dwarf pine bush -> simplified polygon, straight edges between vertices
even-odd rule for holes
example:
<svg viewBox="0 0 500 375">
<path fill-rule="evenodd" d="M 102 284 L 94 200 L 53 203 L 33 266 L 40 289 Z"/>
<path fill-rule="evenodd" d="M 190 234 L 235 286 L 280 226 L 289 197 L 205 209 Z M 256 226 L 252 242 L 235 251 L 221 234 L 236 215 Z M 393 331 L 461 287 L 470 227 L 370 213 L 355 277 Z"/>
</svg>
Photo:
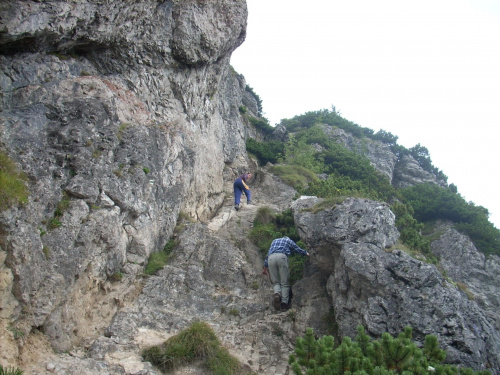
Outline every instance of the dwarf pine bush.
<svg viewBox="0 0 500 375">
<path fill-rule="evenodd" d="M 295 375 L 307 374 L 311 375 L 376 374 L 380 375 L 409 374 L 434 375 L 438 374 L 449 375 L 483 375 L 490 374 L 489 370 L 476 372 L 469 368 L 459 368 L 455 366 L 442 363 L 446 356 L 446 352 L 439 348 L 437 337 L 432 335 L 426 336 L 423 348 L 419 348 L 412 340 L 412 328 L 408 327 L 395 338 L 385 332 L 379 340 L 372 340 L 365 332 L 363 326 L 357 326 L 358 333 L 354 340 L 346 336 L 339 345 L 335 345 L 334 336 L 326 336 L 316 339 L 312 329 L 308 329 L 303 337 L 298 338 L 294 353 L 289 356 L 289 363 Z"/>
</svg>

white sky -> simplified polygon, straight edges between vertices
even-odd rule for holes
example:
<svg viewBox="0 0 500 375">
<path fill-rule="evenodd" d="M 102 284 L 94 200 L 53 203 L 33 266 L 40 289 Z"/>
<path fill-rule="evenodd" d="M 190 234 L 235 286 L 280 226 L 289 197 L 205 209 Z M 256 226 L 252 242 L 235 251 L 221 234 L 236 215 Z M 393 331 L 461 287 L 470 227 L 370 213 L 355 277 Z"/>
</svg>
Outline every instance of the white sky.
<svg viewBox="0 0 500 375">
<path fill-rule="evenodd" d="M 231 63 L 237 72 L 244 75 L 248 84 L 262 100 L 264 115 L 274 125 L 284 118 L 291 118 L 309 111 L 336 108 L 344 118 L 375 131 L 382 129 L 399 137 L 398 143 L 409 149 L 419 143 L 428 149 L 433 164 L 448 176 L 448 183 L 454 183 L 464 198 L 488 209 L 491 223 L 500 229 L 500 0 L 247 0 L 249 15 L 246 41 L 233 54 Z"/>
</svg>

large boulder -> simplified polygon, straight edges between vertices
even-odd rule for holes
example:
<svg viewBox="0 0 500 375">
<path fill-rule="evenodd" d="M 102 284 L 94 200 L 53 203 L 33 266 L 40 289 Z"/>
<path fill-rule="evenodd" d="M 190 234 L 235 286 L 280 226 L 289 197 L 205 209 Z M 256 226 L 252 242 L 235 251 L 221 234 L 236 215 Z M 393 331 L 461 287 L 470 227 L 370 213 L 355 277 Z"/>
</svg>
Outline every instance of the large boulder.
<svg viewBox="0 0 500 375">
<path fill-rule="evenodd" d="M 426 334 L 437 335 L 441 346 L 448 352 L 447 362 L 468 366 L 478 370 L 500 368 L 500 335 L 483 309 L 458 288 L 446 280 L 437 267 L 413 258 L 404 252 L 396 243 L 398 235 L 394 225 L 394 216 L 387 205 L 367 200 L 348 198 L 342 204 L 329 208 L 318 210 L 321 199 L 310 197 L 300 199 L 293 203 L 294 217 L 302 237 L 312 252 L 311 261 L 320 272 L 317 278 L 327 279 L 326 290 L 331 299 L 339 337 L 348 336 L 355 337 L 357 325 L 363 325 L 372 336 L 379 337 L 385 331 L 397 336 L 407 326 L 412 326 L 415 340 L 422 344 Z"/>
</svg>

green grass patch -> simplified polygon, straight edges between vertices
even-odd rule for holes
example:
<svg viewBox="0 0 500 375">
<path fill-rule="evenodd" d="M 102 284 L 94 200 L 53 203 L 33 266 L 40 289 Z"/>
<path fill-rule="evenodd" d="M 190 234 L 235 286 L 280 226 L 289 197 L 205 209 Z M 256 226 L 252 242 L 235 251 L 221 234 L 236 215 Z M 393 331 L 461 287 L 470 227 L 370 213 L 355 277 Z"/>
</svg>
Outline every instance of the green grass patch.
<svg viewBox="0 0 500 375">
<path fill-rule="evenodd" d="M 475 298 L 474 294 L 467 288 L 466 284 L 465 284 L 461 282 L 456 282 L 457 287 L 466 294 L 467 298 L 470 300 L 474 300 Z"/>
<path fill-rule="evenodd" d="M 18 368 L 10 367 L 3 367 L 1 364 L 0 367 L 0 375 L 21 375 L 25 372 L 24 371 Z"/>
<path fill-rule="evenodd" d="M 158 252 L 152 253 L 149 258 L 148 263 L 145 269 L 145 274 L 152 275 L 162 268 L 166 265 L 174 248 L 177 246 L 178 242 L 171 239 L 165 246 L 163 250 Z"/>
<path fill-rule="evenodd" d="M 0 212 L 18 204 L 26 204 L 28 201 L 28 191 L 26 184 L 27 179 L 24 173 L 20 172 L 12 159 L 11 159 L 2 151 L 0 151 Z"/>
<path fill-rule="evenodd" d="M 203 365 L 211 374 L 220 375 L 229 375 L 241 373 L 241 365 L 237 359 L 230 355 L 228 351 L 221 344 L 211 327 L 206 322 L 194 322 L 189 327 L 182 331 L 177 335 L 170 338 L 161 345 L 145 349 L 142 353 L 144 360 L 150 362 L 164 372 L 172 371 L 180 367 L 197 361 L 201 361 Z"/>
<path fill-rule="evenodd" d="M 278 175 L 287 185 L 291 186 L 299 191 L 307 188 L 311 182 L 315 182 L 319 181 L 319 180 L 316 174 L 310 170 L 304 167 L 297 165 L 276 165 L 271 167 L 269 171 L 274 174 Z"/>
<path fill-rule="evenodd" d="M 271 208 L 267 206 L 259 207 L 259 208 L 254 218 L 254 223 L 258 223 L 259 225 L 263 225 L 270 224 L 274 222 L 275 215 Z"/>
<path fill-rule="evenodd" d="M 47 224 L 47 229 L 51 230 L 54 229 L 58 228 L 62 226 L 62 222 L 58 220 L 58 219 L 54 217 L 49 220 Z"/>
<path fill-rule="evenodd" d="M 44 245 L 42 250 L 44 255 L 47 261 L 48 260 L 51 258 L 51 252 L 50 248 Z"/>
<path fill-rule="evenodd" d="M 54 213 L 54 217 L 61 217 L 65 211 L 69 208 L 70 203 L 70 199 L 67 193 L 65 192 L 63 192 L 63 196 L 62 198 L 57 205 L 56 209 Z"/>
<path fill-rule="evenodd" d="M 314 214 L 323 211 L 327 209 L 335 209 L 335 207 L 339 204 L 343 203 L 343 201 L 348 197 L 342 196 L 338 196 L 340 197 L 333 197 L 324 199 L 313 206 L 304 210 L 304 211 L 313 213 Z"/>
<path fill-rule="evenodd" d="M 134 125 L 128 123 L 121 123 L 119 127 L 118 126 L 117 137 L 120 142 L 121 142 L 123 138 L 124 133 L 126 132 L 128 128 L 129 128 Z"/>
<path fill-rule="evenodd" d="M 48 220 L 47 227 L 50 230 L 58 228 L 62 226 L 62 222 L 60 220 L 62 217 L 64 213 L 69 207 L 71 201 L 70 198 L 66 192 L 63 192 L 63 196 L 62 198 L 58 203 L 55 210 L 54 209 L 54 214 L 52 218 Z"/>
</svg>

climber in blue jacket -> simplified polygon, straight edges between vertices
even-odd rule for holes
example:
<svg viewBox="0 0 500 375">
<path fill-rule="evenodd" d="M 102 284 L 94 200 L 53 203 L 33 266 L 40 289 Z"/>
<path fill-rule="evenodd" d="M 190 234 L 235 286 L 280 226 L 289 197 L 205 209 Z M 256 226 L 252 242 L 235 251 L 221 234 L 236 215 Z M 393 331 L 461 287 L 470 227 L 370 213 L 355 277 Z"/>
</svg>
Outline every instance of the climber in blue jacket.
<svg viewBox="0 0 500 375">
<path fill-rule="evenodd" d="M 233 185 L 234 189 L 234 195 L 235 209 L 238 211 L 240 207 L 240 201 L 243 192 L 247 199 L 247 204 L 252 204 L 251 199 L 251 195 L 250 190 L 246 183 L 252 178 L 252 173 L 246 173 L 241 175 L 235 180 Z"/>
</svg>

